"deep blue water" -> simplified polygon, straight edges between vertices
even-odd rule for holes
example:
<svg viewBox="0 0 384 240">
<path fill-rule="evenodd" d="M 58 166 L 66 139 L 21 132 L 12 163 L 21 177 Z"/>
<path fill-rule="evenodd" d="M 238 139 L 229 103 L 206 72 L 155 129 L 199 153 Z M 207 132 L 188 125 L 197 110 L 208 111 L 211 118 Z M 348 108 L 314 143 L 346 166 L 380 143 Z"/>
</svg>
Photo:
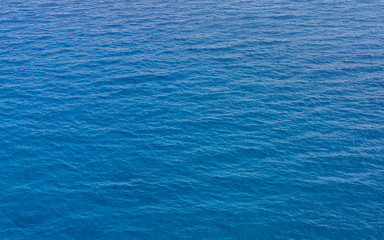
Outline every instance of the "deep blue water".
<svg viewBox="0 0 384 240">
<path fill-rule="evenodd" d="M 306 1 L 270 0 L 221 0 L 91 0 L 0 0 L 0 239 L 384 239 L 384 2 L 377 0 Z"/>
</svg>

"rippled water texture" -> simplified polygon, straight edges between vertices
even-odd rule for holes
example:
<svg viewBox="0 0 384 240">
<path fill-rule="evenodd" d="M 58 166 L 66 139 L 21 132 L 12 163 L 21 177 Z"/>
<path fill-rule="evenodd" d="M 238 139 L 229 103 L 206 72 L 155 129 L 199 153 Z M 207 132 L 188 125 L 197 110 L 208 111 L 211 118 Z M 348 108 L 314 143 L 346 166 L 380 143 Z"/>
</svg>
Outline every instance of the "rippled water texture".
<svg viewBox="0 0 384 240">
<path fill-rule="evenodd" d="M 384 229 L 384 2 L 376 0 L 306 1 L 194 0 L 190 1 L 164 0 L 0 0 L 0 239 L 383 239 Z"/>
</svg>

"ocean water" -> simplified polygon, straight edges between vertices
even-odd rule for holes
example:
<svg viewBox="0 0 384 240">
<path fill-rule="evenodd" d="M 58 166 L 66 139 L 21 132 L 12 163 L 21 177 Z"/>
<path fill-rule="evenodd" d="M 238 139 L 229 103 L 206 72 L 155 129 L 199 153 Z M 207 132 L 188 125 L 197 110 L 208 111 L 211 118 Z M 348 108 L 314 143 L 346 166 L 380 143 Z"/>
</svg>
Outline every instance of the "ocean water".
<svg viewBox="0 0 384 240">
<path fill-rule="evenodd" d="M 0 239 L 349 239 L 384 239 L 384 2 L 376 0 L 304 1 L 274 0 L 59 0 L 0 0 Z"/>
</svg>

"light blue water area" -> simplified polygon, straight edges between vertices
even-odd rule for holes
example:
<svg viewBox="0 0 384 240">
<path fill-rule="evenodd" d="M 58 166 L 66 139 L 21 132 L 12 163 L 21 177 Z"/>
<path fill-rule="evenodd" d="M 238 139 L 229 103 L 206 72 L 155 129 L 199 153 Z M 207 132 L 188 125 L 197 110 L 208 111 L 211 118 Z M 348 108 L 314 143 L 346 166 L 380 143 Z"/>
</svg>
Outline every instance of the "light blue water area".
<svg viewBox="0 0 384 240">
<path fill-rule="evenodd" d="M 0 0 L 0 239 L 384 239 L 384 2 L 379 0 L 303 1 L 275 0 L 188 0 Z"/>
</svg>

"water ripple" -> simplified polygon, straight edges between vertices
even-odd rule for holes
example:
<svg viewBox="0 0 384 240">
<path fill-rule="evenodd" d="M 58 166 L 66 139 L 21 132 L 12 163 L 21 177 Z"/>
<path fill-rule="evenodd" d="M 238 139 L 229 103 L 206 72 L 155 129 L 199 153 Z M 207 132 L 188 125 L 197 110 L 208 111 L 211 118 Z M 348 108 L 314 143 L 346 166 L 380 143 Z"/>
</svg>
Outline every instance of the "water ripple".
<svg viewBox="0 0 384 240">
<path fill-rule="evenodd" d="M 177 1 L 148 0 L 51 1 L 3 0 L 0 15 L 0 205 L 2 210 L 0 220 L 0 238 L 7 239 L 381 239 L 384 234 L 384 191 L 382 185 L 384 178 L 384 86 L 383 82 L 384 68 L 384 4 L 380 0 L 306 1 L 217 1 L 207 0 Z"/>
</svg>

